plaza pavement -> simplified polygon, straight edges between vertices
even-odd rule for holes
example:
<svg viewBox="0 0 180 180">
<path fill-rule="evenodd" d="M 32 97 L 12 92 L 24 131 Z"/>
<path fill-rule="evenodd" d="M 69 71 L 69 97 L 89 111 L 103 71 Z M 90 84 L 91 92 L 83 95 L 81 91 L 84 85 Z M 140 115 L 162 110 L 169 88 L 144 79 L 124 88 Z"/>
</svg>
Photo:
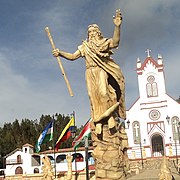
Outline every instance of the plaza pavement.
<svg viewBox="0 0 180 180">
<path fill-rule="evenodd" d="M 140 174 L 135 175 L 128 178 L 126 179 L 129 180 L 159 180 L 158 173 L 159 175 L 160 169 L 153 169 L 151 170 L 145 170 L 141 172 L 140 173 Z M 180 180 L 180 176 L 177 172 L 175 168 L 174 168 L 172 169 L 171 170 L 173 177 L 174 175 L 175 180 Z"/>
</svg>

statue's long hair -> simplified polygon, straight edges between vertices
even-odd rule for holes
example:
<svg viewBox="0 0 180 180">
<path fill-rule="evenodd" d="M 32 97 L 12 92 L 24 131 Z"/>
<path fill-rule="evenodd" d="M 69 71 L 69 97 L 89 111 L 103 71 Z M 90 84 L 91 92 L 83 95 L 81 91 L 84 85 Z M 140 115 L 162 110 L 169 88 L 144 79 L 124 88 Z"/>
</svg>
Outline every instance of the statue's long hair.
<svg viewBox="0 0 180 180">
<path fill-rule="evenodd" d="M 87 30 L 88 38 L 88 42 L 89 40 L 89 29 L 93 27 L 93 28 L 97 30 L 98 34 L 100 37 L 101 40 L 103 37 L 103 36 L 98 25 L 96 24 L 92 24 L 88 26 L 88 32 Z"/>
</svg>

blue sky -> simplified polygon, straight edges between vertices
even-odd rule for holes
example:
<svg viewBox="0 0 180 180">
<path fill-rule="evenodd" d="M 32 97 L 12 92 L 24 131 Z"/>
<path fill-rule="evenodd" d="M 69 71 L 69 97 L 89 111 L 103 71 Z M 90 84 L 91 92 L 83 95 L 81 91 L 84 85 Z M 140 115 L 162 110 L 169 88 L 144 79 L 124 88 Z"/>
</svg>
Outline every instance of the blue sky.
<svg viewBox="0 0 180 180">
<path fill-rule="evenodd" d="M 67 115 L 73 111 L 76 113 L 76 122 L 78 126 L 83 125 L 90 116 L 90 112 L 89 101 L 86 89 L 85 76 L 85 63 L 83 57 L 73 62 L 67 61 L 61 58 L 65 71 L 74 93 L 74 97 L 70 97 L 64 80 L 61 74 L 57 61 L 51 54 L 51 46 L 44 30 L 45 26 L 49 26 L 57 47 L 68 52 L 73 53 L 81 43 L 83 39 L 86 39 L 88 25 L 94 23 L 98 24 L 104 36 L 107 37 L 112 37 L 114 27 L 112 19 L 116 9 L 120 8 L 123 15 L 123 21 L 121 29 L 121 40 L 119 49 L 114 50 L 114 59 L 120 66 L 125 76 L 126 84 L 126 105 L 128 109 L 138 97 L 138 90 L 136 68 L 136 61 L 138 57 L 143 61 L 146 57 L 145 49 L 151 49 L 151 56 L 156 60 L 159 53 L 163 56 L 164 62 L 165 77 L 167 94 L 176 99 L 180 96 L 180 91 L 179 81 L 180 73 L 179 69 L 180 65 L 179 57 L 180 55 L 180 43 L 179 39 L 180 35 L 180 5 L 179 0 L 153 0 L 149 1 L 139 0 L 103 0 L 55 0 L 51 1 L 47 0 L 40 1 L 34 0 L 29 1 L 19 0 L 1 0 L 0 3 L 0 98 L 0 126 L 7 122 L 11 122 L 16 119 L 20 120 L 26 118 L 33 120 L 39 119 L 42 114 L 53 114 L 57 112 Z"/>
</svg>

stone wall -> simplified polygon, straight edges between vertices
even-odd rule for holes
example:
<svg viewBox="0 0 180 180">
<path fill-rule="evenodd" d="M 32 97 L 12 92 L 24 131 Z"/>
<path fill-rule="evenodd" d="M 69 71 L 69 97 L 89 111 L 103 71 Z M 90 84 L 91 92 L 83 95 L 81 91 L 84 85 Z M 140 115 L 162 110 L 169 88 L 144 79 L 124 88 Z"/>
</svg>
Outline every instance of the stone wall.
<svg viewBox="0 0 180 180">
<path fill-rule="evenodd" d="M 5 179 L 0 179 L 1 180 L 23 180 L 21 179 L 28 180 L 41 180 L 43 178 L 43 174 L 38 174 L 38 173 L 36 174 L 26 174 L 20 175 L 10 176 L 6 176 Z M 73 172 L 73 175 L 72 180 L 85 180 L 86 178 L 86 172 L 84 171 L 80 172 L 77 172 L 75 177 L 75 172 Z M 57 175 L 56 179 L 60 180 L 64 180 L 66 179 L 65 176 L 66 178 L 66 173 L 61 173 L 57 174 Z M 95 180 L 95 172 L 96 171 L 92 170 L 88 172 L 90 173 L 89 174 L 90 180 Z M 54 176 L 53 179 L 55 178 Z"/>
<path fill-rule="evenodd" d="M 160 169 L 162 159 L 164 158 L 162 156 L 161 158 L 157 158 L 145 159 L 143 161 L 143 167 L 144 165 L 143 169 Z M 142 160 L 137 160 L 135 161 L 130 161 L 130 168 L 132 167 L 136 167 L 138 166 L 141 170 L 142 168 Z M 172 158 L 170 158 L 168 159 L 169 163 L 169 167 L 174 168 L 176 163 L 176 159 Z"/>
</svg>

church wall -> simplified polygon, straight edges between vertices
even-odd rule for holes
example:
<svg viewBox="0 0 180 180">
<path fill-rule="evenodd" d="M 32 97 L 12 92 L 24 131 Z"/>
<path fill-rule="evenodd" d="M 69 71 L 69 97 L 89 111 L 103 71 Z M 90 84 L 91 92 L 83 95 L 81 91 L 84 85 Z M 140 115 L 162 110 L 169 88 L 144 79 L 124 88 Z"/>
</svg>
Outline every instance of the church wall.
<svg viewBox="0 0 180 180">
<path fill-rule="evenodd" d="M 170 122 L 168 125 L 167 118 L 166 120 L 167 114 L 170 118 L 170 121 L 173 116 L 180 118 L 180 104 L 166 94 L 165 81 L 164 77 L 163 64 L 163 60 L 159 59 L 156 61 L 152 58 L 149 55 L 142 64 L 138 58 L 137 64 L 137 68 L 139 91 L 139 97 L 138 99 L 127 112 L 127 118 L 130 122 L 129 129 L 126 130 L 128 137 L 129 146 L 128 155 L 130 159 L 140 158 L 143 156 L 149 157 L 163 155 L 163 153 L 166 155 L 175 155 L 176 147 L 180 156 L 180 149 L 179 140 L 180 138 L 176 140 L 176 146 L 173 137 L 173 133 L 174 131 Z M 136 143 L 138 138 L 140 142 Z M 160 146 L 160 150 L 158 149 Z M 177 126 L 176 129 L 177 132 Z"/>
<path fill-rule="evenodd" d="M 28 153 L 21 152 L 23 151 L 18 151 L 11 155 L 6 158 L 6 165 L 7 163 L 6 167 L 5 174 L 12 175 L 16 174 L 15 173 L 16 168 L 21 167 L 22 167 L 23 171 L 23 173 L 30 174 L 32 174 L 34 170 L 35 169 L 31 167 L 31 156 L 28 151 Z M 21 157 L 19 162 L 18 163 L 17 156 L 20 155 L 20 157 Z M 8 163 L 9 161 L 10 163 L 10 164 Z"/>
<path fill-rule="evenodd" d="M 32 166 L 31 158 L 31 154 L 25 153 L 23 153 L 22 157 L 25 162 L 24 161 L 23 166 L 24 170 L 23 168 L 25 174 L 32 174 L 33 172 L 34 167 L 33 169 L 32 167 L 31 164 Z"/>
<path fill-rule="evenodd" d="M 15 169 L 20 165 L 18 164 L 17 163 L 17 157 L 18 155 L 22 155 L 22 151 L 19 150 L 19 151 L 14 152 L 13 154 L 9 155 L 8 156 L 6 159 L 6 167 L 5 174 L 10 174 L 11 175 L 15 174 Z"/>
<path fill-rule="evenodd" d="M 156 107 L 154 104 L 151 109 L 149 105 L 146 107 L 150 109 L 139 110 L 142 109 L 138 100 L 134 105 L 127 113 L 127 118 L 130 122 L 130 124 L 129 129 L 125 129 L 128 135 L 128 140 L 130 148 L 137 149 L 135 148 L 140 146 L 136 144 L 134 144 L 133 135 L 133 129 L 132 124 L 135 120 L 140 122 L 140 129 L 141 135 L 142 147 L 146 147 L 146 153 L 147 157 L 151 157 L 151 147 L 150 149 L 151 143 L 151 137 L 153 134 L 160 133 L 160 134 L 163 138 L 164 144 L 164 146 L 168 145 L 169 143 L 173 143 L 174 145 L 174 142 L 170 142 L 169 136 L 170 137 L 174 136 L 173 135 L 172 129 L 172 125 L 167 123 L 166 119 L 167 115 L 171 117 L 176 116 L 180 117 L 180 104 L 179 104 L 167 95 L 166 94 L 164 99 L 167 101 L 161 105 L 166 107 L 163 107 L 157 108 L 159 105 Z M 148 134 L 148 130 L 147 125 L 149 123 L 157 123 L 159 122 L 163 122 L 164 129 L 162 126 L 162 129 L 157 126 Z M 154 110 L 154 109 L 158 111 L 160 115 L 158 116 L 160 116 L 158 120 L 154 120 L 150 119 L 150 112 Z M 168 156 L 169 154 L 169 146 L 168 146 L 166 147 L 165 148 L 165 152 Z M 180 146 L 178 146 L 179 152 L 180 155 Z M 173 151 L 175 152 L 175 147 L 173 147 Z M 131 153 L 127 152 L 132 155 L 132 151 L 131 149 Z M 146 140 L 144 143 L 144 139 Z"/>
</svg>

